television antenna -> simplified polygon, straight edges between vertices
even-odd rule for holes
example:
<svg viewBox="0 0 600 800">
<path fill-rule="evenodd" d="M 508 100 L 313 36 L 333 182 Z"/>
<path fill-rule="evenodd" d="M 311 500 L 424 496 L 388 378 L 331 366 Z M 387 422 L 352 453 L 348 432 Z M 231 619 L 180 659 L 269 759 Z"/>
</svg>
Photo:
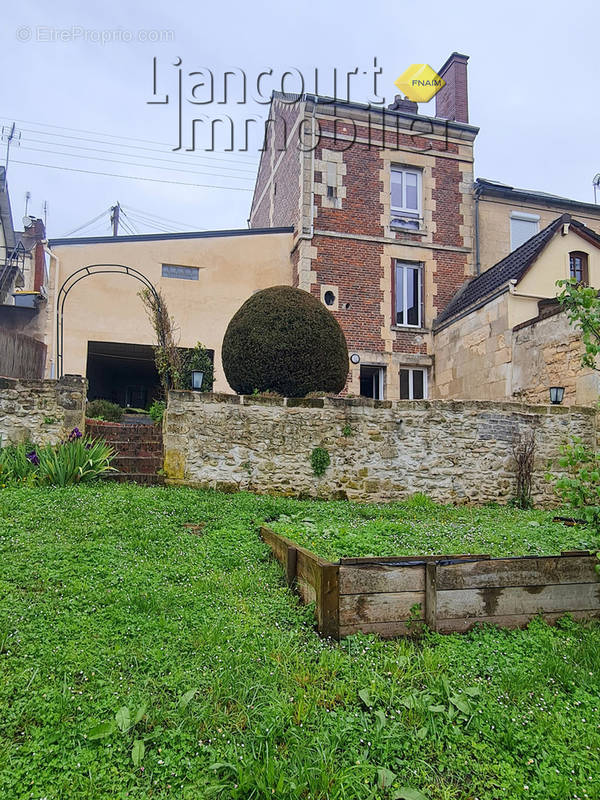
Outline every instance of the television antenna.
<svg viewBox="0 0 600 800">
<path fill-rule="evenodd" d="M 13 122 L 11 125 L 2 126 L 1 135 L 2 141 L 6 143 L 5 176 L 5 181 L 8 168 L 11 144 L 14 142 L 17 146 L 20 144 L 21 135 L 21 131 L 16 129 L 16 123 Z"/>
<path fill-rule="evenodd" d="M 597 204 L 597 193 L 600 188 L 600 173 L 597 173 L 594 177 L 592 183 L 593 183 L 594 191 L 594 203 Z"/>
</svg>

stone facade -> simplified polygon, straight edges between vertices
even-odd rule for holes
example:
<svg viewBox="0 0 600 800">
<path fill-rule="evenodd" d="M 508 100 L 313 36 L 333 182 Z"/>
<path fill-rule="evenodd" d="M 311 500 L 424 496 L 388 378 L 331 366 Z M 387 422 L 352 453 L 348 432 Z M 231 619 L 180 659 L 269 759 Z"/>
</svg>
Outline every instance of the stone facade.
<svg viewBox="0 0 600 800">
<path fill-rule="evenodd" d="M 519 403 L 416 401 L 380 401 L 347 398 L 287 399 L 202 394 L 190 392 L 171 392 L 164 423 L 165 473 L 170 482 L 231 491 L 245 490 L 294 496 L 345 498 L 364 501 L 396 500 L 421 492 L 443 502 L 465 503 L 506 502 L 515 493 L 513 442 L 517 434 L 534 431 L 537 449 L 533 492 L 536 503 L 553 504 L 553 486 L 545 479 L 549 462 L 556 462 L 561 444 L 576 435 L 594 447 L 596 435 L 596 415 L 593 409 L 576 407 L 530 406 Z M 332 461 L 322 477 L 316 477 L 311 470 L 311 454 L 315 447 L 326 448 Z"/>
<path fill-rule="evenodd" d="M 24 380 L 9 378 L 0 378 L 0 441 L 3 446 L 8 443 L 31 442 L 38 444 L 54 444 L 64 439 L 73 428 L 77 427 L 83 431 L 85 423 L 86 382 L 81 376 L 67 375 L 59 380 Z"/>
</svg>

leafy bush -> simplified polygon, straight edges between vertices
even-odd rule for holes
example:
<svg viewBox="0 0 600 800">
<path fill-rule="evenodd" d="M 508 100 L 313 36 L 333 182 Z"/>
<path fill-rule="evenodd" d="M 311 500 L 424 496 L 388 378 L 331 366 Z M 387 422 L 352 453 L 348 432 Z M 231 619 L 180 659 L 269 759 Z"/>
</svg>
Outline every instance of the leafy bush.
<svg viewBox="0 0 600 800">
<path fill-rule="evenodd" d="M 210 353 L 200 342 L 194 347 L 184 352 L 182 356 L 183 366 L 182 374 L 183 376 L 183 388 L 192 388 L 192 370 L 201 370 L 204 374 L 201 391 L 206 392 L 212 391 L 214 380 L 214 371 L 213 362 Z"/>
<path fill-rule="evenodd" d="M 83 436 L 78 428 L 74 428 L 66 441 L 56 445 L 37 446 L 24 444 L 6 447 L 0 450 L 0 485 L 4 486 L 17 483 L 64 486 L 89 481 L 112 469 L 110 465 L 115 451 L 102 440 Z"/>
<path fill-rule="evenodd" d="M 122 418 L 124 411 L 120 406 L 105 399 L 96 399 L 87 403 L 86 416 L 92 419 L 98 419 L 110 422 L 120 422 Z"/>
<path fill-rule="evenodd" d="M 250 394 L 256 389 L 260 392 L 270 390 L 291 397 L 302 397 L 313 391 L 338 392 L 344 388 L 349 368 L 347 346 L 344 334 L 336 319 L 315 297 L 304 291 L 286 286 L 276 286 L 256 293 L 245 302 L 230 321 L 223 340 L 222 357 L 225 374 L 230 385 L 237 393 Z"/>
<path fill-rule="evenodd" d="M 311 464 L 314 475 L 318 477 L 323 475 L 330 464 L 330 456 L 327 450 L 321 447 L 317 447 L 312 450 L 311 457 Z"/>
<path fill-rule="evenodd" d="M 164 413 L 166 409 L 166 403 L 161 400 L 155 400 L 151 405 L 148 411 L 148 413 L 154 423 L 154 424 L 158 425 L 162 423 Z"/>
<path fill-rule="evenodd" d="M 594 527 L 596 534 L 600 534 L 600 454 L 587 447 L 580 438 L 574 438 L 571 443 L 562 446 L 558 464 L 568 473 L 557 478 L 555 486 L 556 491 L 563 501 L 584 518 L 588 523 Z"/>
</svg>

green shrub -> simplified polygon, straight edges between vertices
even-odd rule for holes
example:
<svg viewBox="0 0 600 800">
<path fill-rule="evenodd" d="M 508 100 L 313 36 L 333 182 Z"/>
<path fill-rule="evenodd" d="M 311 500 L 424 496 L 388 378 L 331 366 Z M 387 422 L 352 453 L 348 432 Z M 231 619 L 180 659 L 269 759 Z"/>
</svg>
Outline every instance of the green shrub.
<svg viewBox="0 0 600 800">
<path fill-rule="evenodd" d="M 580 438 L 574 438 L 572 442 L 561 447 L 561 454 L 558 464 L 567 473 L 556 478 L 555 489 L 562 500 L 568 504 L 571 509 L 581 516 L 594 528 L 596 535 L 600 535 L 600 453 L 594 451 L 585 445 Z"/>
<path fill-rule="evenodd" d="M 105 399 L 96 399 L 87 403 L 86 414 L 87 418 L 96 419 L 111 422 L 120 422 L 122 418 L 124 411 L 120 406 Z"/>
<path fill-rule="evenodd" d="M 323 475 L 330 464 L 330 456 L 327 450 L 320 447 L 313 448 L 311 455 L 311 464 L 314 475 L 318 477 Z"/>
<path fill-rule="evenodd" d="M 276 286 L 256 293 L 245 302 L 230 321 L 223 341 L 222 358 L 225 374 L 230 385 L 237 393 L 250 394 L 256 389 L 260 392 L 270 390 L 289 397 L 303 397 L 312 392 L 319 391 L 336 393 L 344 389 L 349 367 L 347 346 L 344 334 L 337 320 L 315 297 L 304 291 L 286 286 Z"/>
<path fill-rule="evenodd" d="M 155 400 L 151 405 L 148 411 L 148 413 L 154 423 L 154 424 L 158 425 L 162 423 L 163 417 L 166 407 L 166 403 L 161 400 Z"/>
<path fill-rule="evenodd" d="M 184 388 L 192 388 L 192 370 L 198 370 L 204 373 L 201 389 L 202 392 L 208 392 L 212 391 L 214 380 L 214 371 L 213 362 L 210 353 L 200 342 L 195 347 L 183 352 L 182 359 L 183 364 L 182 373 L 182 384 Z"/>
<path fill-rule="evenodd" d="M 115 451 L 102 440 L 83 436 L 78 428 L 74 428 L 66 441 L 56 445 L 37 446 L 28 444 L 7 447 L 0 449 L 0 487 L 18 483 L 64 486 L 93 480 L 103 473 L 112 470 L 110 464 Z"/>
</svg>

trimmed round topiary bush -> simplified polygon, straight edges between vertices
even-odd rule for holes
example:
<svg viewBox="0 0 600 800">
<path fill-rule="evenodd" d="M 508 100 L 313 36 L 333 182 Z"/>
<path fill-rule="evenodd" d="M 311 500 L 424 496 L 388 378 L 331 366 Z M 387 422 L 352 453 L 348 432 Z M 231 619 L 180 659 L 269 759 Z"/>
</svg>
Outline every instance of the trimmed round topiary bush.
<svg viewBox="0 0 600 800">
<path fill-rule="evenodd" d="M 313 391 L 337 393 L 344 388 L 349 368 L 348 351 L 345 336 L 337 320 L 315 297 L 305 291 L 286 286 L 276 286 L 257 292 L 245 302 L 230 321 L 223 340 L 222 359 L 225 374 L 231 387 L 240 394 L 250 394 L 257 390 L 278 392 L 287 397 L 303 397 Z"/>
</svg>

